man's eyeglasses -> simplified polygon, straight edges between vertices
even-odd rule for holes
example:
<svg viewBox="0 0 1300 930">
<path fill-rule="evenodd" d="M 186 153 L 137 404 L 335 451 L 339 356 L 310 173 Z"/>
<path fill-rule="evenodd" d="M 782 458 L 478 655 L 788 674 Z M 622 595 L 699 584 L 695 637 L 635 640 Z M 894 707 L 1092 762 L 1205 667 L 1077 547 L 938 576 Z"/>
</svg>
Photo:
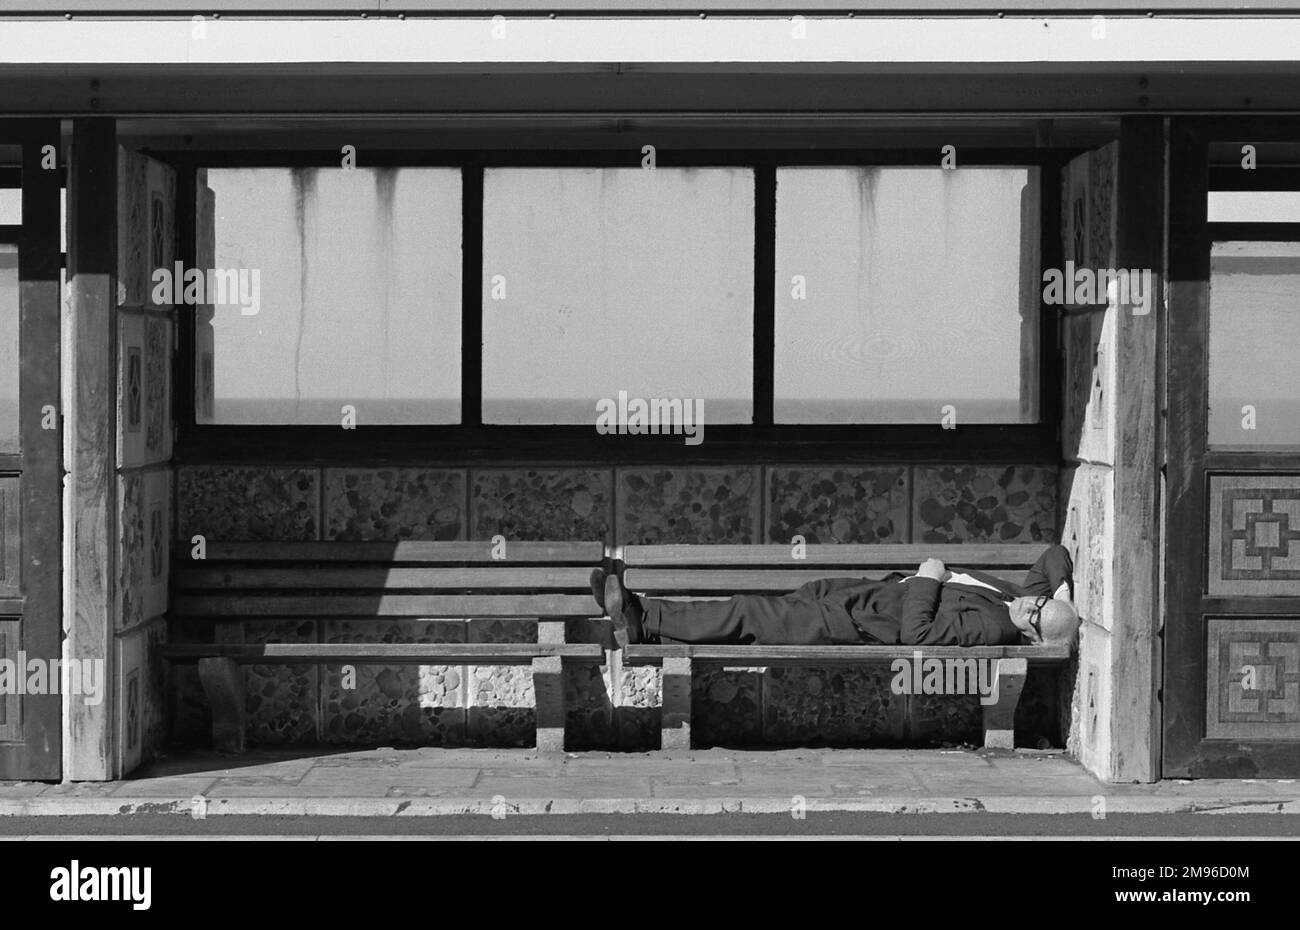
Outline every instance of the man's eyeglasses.
<svg viewBox="0 0 1300 930">
<path fill-rule="evenodd" d="M 1029 615 L 1029 626 L 1036 634 L 1040 642 L 1044 640 L 1041 627 L 1041 617 L 1042 611 L 1047 602 L 1051 600 L 1051 596 L 1039 596 L 1035 601 Z"/>
</svg>

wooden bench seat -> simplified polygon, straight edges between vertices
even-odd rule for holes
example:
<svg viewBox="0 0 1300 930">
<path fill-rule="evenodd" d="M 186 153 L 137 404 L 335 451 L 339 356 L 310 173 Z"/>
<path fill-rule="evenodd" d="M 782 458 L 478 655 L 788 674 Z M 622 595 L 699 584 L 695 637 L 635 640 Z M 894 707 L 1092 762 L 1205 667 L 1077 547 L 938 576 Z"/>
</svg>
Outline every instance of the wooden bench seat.
<svg viewBox="0 0 1300 930">
<path fill-rule="evenodd" d="M 934 557 L 957 569 L 975 569 L 1019 583 L 1047 546 L 1039 544 L 896 544 L 888 545 L 810 545 L 798 548 L 787 545 L 627 545 L 620 559 L 625 585 L 638 595 L 688 600 L 747 594 L 780 594 L 815 579 L 853 577 L 878 579 L 896 570 L 911 574 L 924 559 Z M 1057 646 L 946 647 L 897 645 L 851 646 L 631 645 L 624 650 L 623 664 L 662 666 L 662 749 L 690 748 L 691 677 L 696 666 L 771 667 L 848 665 L 891 665 L 898 659 L 974 659 L 992 662 L 991 674 L 997 701 L 983 707 L 985 747 L 1011 749 L 1014 745 L 1014 715 L 1029 665 L 1062 665 L 1070 660 L 1071 649 Z"/>
<path fill-rule="evenodd" d="M 175 560 L 171 618 L 213 622 L 213 643 L 170 643 L 163 654 L 175 662 L 198 662 L 200 679 L 213 709 L 213 746 L 224 751 L 243 751 L 245 726 L 243 664 L 531 665 L 536 701 L 537 747 L 545 752 L 563 750 L 565 712 L 562 673 L 564 663 L 603 664 L 606 654 L 598 643 L 566 643 L 565 621 L 599 614 L 589 590 L 589 573 L 605 561 L 603 542 L 447 542 L 395 542 L 209 543 L 204 559 L 194 560 L 189 549 L 179 551 Z M 521 618 L 539 621 L 536 643 L 465 644 L 283 643 L 245 644 L 245 624 L 307 618 L 348 620 Z"/>
</svg>

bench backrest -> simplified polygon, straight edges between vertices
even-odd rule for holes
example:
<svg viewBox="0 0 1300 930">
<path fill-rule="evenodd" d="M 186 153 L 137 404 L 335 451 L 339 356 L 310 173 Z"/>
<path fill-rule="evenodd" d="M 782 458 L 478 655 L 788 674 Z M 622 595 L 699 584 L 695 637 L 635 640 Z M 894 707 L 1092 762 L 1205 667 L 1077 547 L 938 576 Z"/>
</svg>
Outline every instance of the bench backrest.
<svg viewBox="0 0 1300 930">
<path fill-rule="evenodd" d="M 189 548 L 178 551 L 174 564 L 173 616 L 224 619 L 340 618 L 397 617 L 429 619 L 590 617 L 600 613 L 590 594 L 589 574 L 604 561 L 604 544 L 599 541 L 532 542 L 450 541 L 352 542 L 328 541 L 291 543 L 207 543 L 205 559 L 194 559 Z"/>
<path fill-rule="evenodd" d="M 934 556 L 953 569 L 976 569 L 1017 583 L 1046 549 L 1048 544 L 860 544 L 795 546 L 780 544 L 772 545 L 628 545 L 623 549 L 624 581 L 629 589 L 645 594 L 719 596 L 740 593 L 788 592 L 811 580 L 834 577 L 880 578 L 894 571 L 912 573 L 923 560 Z"/>
</svg>

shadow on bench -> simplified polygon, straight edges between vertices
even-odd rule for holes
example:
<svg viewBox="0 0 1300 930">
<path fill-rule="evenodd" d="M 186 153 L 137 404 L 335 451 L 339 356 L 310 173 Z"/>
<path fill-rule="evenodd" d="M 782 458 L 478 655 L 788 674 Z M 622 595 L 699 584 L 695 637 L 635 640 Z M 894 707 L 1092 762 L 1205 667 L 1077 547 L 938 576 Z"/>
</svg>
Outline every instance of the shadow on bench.
<svg viewBox="0 0 1300 930">
<path fill-rule="evenodd" d="M 176 557 L 172 619 L 213 621 L 213 643 L 170 643 L 162 654 L 175 662 L 198 662 L 200 680 L 212 708 L 214 749 L 242 753 L 245 733 L 245 690 L 242 664 L 531 665 L 536 704 L 537 748 L 544 752 L 564 749 L 564 663 L 603 665 L 607 656 L 598 643 L 566 644 L 566 620 L 596 615 L 587 577 L 605 559 L 602 542 L 402 542 L 208 543 L 205 559 L 195 561 L 187 548 Z M 397 619 L 452 620 L 521 618 L 538 620 L 537 643 L 467 644 L 381 644 L 368 643 L 244 644 L 244 625 L 298 618 L 373 620 Z"/>
</svg>

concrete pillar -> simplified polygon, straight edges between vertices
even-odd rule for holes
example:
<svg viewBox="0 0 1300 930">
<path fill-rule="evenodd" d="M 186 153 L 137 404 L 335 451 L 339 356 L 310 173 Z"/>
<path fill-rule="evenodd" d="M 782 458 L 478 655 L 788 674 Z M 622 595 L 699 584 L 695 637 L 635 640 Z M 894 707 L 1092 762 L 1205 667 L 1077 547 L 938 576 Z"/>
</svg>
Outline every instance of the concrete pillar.
<svg viewBox="0 0 1300 930">
<path fill-rule="evenodd" d="M 116 124 L 112 118 L 74 119 L 68 185 L 68 279 L 70 292 L 68 394 L 72 402 L 65 419 L 70 503 L 65 549 L 70 600 L 64 658 L 99 662 L 108 689 L 114 680 L 113 606 L 116 595 L 118 532 L 115 489 L 116 460 L 117 365 L 114 314 L 117 303 L 117 163 Z M 100 704 L 64 696 L 64 776 L 66 780 L 96 780 L 116 777 L 113 714 L 117 695 L 107 694 Z"/>
<path fill-rule="evenodd" d="M 1157 585 L 1159 563 L 1158 440 L 1161 421 L 1157 400 L 1157 353 L 1163 320 L 1164 146 L 1163 121 L 1160 117 L 1124 118 L 1119 142 L 1079 157 L 1066 171 L 1065 258 L 1095 274 L 1123 270 L 1129 284 L 1150 282 L 1140 304 L 1118 292 L 1099 304 L 1070 307 L 1063 322 L 1065 357 L 1062 500 L 1066 510 L 1063 539 L 1076 563 L 1076 604 L 1083 620 L 1068 745 L 1088 769 L 1102 779 L 1115 782 L 1145 782 L 1157 779 L 1160 719 L 1154 696 L 1159 666 Z"/>
</svg>

